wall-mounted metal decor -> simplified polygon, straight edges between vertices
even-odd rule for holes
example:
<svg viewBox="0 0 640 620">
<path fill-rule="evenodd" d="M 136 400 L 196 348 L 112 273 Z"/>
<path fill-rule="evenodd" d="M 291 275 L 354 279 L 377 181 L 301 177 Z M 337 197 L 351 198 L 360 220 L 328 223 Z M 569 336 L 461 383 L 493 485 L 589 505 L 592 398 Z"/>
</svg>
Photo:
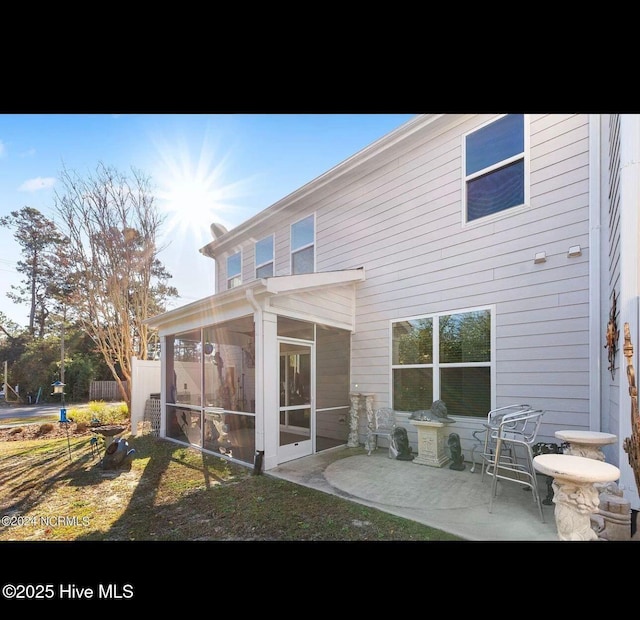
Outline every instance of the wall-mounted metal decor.
<svg viewBox="0 0 640 620">
<path fill-rule="evenodd" d="M 624 438 L 623 447 L 628 456 L 629 463 L 634 472 L 635 479 L 638 492 L 640 494 L 640 418 L 638 408 L 638 392 L 635 379 L 635 372 L 632 364 L 633 352 L 633 345 L 631 344 L 629 324 L 625 322 L 624 327 L 624 353 L 627 363 L 627 375 L 629 386 L 629 392 L 631 399 L 631 428 L 632 432 L 631 437 Z"/>
<path fill-rule="evenodd" d="M 617 345 L 619 336 L 619 332 L 617 326 L 617 312 L 616 295 L 614 291 L 606 334 L 606 342 L 605 346 L 608 350 L 608 357 L 609 365 L 608 369 L 611 373 L 612 379 L 615 379 L 615 359 L 617 351 Z"/>
</svg>

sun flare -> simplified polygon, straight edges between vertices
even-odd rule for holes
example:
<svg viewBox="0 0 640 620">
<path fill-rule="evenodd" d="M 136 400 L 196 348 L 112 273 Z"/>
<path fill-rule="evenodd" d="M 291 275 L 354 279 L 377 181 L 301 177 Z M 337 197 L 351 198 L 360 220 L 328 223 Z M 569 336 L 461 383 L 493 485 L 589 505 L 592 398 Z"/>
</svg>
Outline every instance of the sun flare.
<svg viewBox="0 0 640 620">
<path fill-rule="evenodd" d="M 159 210 L 167 216 L 164 229 L 166 237 L 172 240 L 178 239 L 203 244 L 211 241 L 210 225 L 214 222 L 223 224 L 227 229 L 232 228 L 241 208 L 233 204 L 233 200 L 240 197 L 246 181 L 226 184 L 224 178 L 227 155 L 216 160 L 214 150 L 204 137 L 198 158 L 194 160 L 187 144 L 183 140 L 176 146 L 169 145 L 166 141 L 162 141 L 157 148 L 160 161 L 155 177 L 157 185 L 156 196 L 158 202 Z"/>
</svg>

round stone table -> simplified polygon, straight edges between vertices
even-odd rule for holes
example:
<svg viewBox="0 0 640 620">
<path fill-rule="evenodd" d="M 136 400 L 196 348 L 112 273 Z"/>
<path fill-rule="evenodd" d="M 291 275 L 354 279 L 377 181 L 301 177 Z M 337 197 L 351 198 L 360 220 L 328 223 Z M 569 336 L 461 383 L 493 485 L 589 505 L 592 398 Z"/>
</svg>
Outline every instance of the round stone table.
<svg viewBox="0 0 640 620">
<path fill-rule="evenodd" d="M 541 473 L 553 477 L 553 483 L 555 510 L 554 512 L 559 539 L 573 541 L 584 540 L 597 540 L 598 536 L 591 526 L 591 515 L 597 512 L 600 500 L 596 484 L 617 481 L 620 477 L 620 470 L 612 465 L 595 459 L 565 454 L 543 454 L 533 458 L 534 468 Z"/>
<path fill-rule="evenodd" d="M 616 435 L 608 433 L 591 431 L 567 430 L 555 431 L 555 437 L 567 443 L 569 447 L 565 454 L 605 461 L 605 456 L 601 449 L 605 445 L 616 443 L 617 439 Z"/>
</svg>

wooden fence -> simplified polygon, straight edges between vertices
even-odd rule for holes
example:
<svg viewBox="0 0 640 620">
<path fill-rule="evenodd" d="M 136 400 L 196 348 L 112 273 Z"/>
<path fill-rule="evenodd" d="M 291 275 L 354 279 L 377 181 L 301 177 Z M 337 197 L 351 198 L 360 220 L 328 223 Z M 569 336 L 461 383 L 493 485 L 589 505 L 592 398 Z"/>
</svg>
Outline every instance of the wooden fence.
<svg viewBox="0 0 640 620">
<path fill-rule="evenodd" d="M 115 401 L 119 401 L 123 399 L 116 381 L 92 381 L 90 385 L 89 396 L 89 400 Z M 123 382 L 126 390 L 127 382 Z"/>
</svg>

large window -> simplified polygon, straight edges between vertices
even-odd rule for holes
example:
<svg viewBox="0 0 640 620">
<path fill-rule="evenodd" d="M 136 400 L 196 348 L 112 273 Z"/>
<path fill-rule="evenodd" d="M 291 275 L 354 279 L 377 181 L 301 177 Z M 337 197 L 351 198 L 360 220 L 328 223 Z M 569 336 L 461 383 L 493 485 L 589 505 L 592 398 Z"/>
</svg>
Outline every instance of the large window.
<svg viewBox="0 0 640 620">
<path fill-rule="evenodd" d="M 525 118 L 523 114 L 509 114 L 465 136 L 465 180 L 466 202 L 466 221 L 470 222 L 526 203 L 525 128 Z"/>
<path fill-rule="evenodd" d="M 227 289 L 230 289 L 241 284 L 241 253 L 237 252 L 227 258 Z"/>
<path fill-rule="evenodd" d="M 315 234 L 314 215 L 311 215 L 295 223 L 291 227 L 291 274 L 314 273 L 314 240 Z"/>
<path fill-rule="evenodd" d="M 492 372 L 493 355 L 491 334 L 492 326 L 491 309 L 483 308 L 406 319 L 391 322 L 392 354 L 393 408 L 402 411 L 413 411 L 430 408 L 434 400 L 444 400 L 449 415 L 484 417 L 491 408 Z"/>
<path fill-rule="evenodd" d="M 255 243 L 255 255 L 256 279 L 269 277 L 273 276 L 274 245 L 273 236 L 269 236 Z"/>
</svg>

